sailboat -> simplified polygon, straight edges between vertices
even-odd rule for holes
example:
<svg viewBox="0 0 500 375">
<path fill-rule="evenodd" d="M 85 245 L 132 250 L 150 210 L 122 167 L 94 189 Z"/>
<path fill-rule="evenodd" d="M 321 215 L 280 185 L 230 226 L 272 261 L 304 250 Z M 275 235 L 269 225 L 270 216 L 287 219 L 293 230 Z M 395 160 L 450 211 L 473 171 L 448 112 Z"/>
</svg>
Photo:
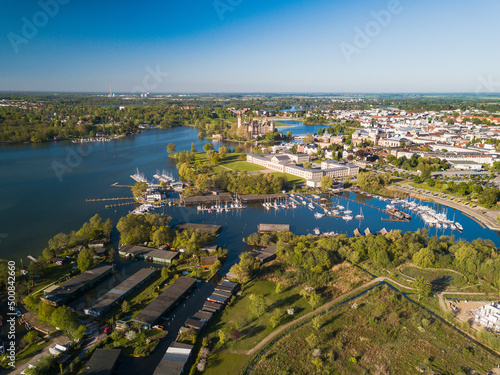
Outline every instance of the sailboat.
<svg viewBox="0 0 500 375">
<path fill-rule="evenodd" d="M 360 208 L 360 214 L 356 215 L 355 218 L 356 219 L 363 220 L 364 218 L 364 216 L 362 212 L 362 208 Z"/>
</svg>

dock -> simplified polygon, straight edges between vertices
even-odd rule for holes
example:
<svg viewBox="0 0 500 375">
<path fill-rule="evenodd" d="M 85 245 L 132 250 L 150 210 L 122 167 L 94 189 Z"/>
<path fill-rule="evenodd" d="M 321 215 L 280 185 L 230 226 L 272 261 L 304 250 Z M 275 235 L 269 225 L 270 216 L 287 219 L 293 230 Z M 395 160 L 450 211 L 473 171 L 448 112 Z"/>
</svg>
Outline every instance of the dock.
<svg viewBox="0 0 500 375">
<path fill-rule="evenodd" d="M 138 202 L 134 201 L 133 202 L 129 202 L 119 203 L 117 204 L 105 205 L 106 210 L 107 209 L 117 207 L 125 206 L 129 205 L 133 205 L 137 203 Z"/>
<path fill-rule="evenodd" d="M 265 194 L 263 195 L 259 194 L 255 194 L 239 195 L 240 198 L 243 203 L 248 203 L 261 202 L 273 200 L 283 200 L 288 199 L 288 195 L 280 193 L 281 194 Z"/>
<path fill-rule="evenodd" d="M 184 205 L 198 205 L 202 204 L 206 205 L 211 204 L 217 204 L 229 202 L 229 203 L 234 201 L 233 196 L 229 193 L 221 193 L 216 195 L 205 195 L 201 196 L 183 197 L 182 195 L 181 199 Z"/>
</svg>

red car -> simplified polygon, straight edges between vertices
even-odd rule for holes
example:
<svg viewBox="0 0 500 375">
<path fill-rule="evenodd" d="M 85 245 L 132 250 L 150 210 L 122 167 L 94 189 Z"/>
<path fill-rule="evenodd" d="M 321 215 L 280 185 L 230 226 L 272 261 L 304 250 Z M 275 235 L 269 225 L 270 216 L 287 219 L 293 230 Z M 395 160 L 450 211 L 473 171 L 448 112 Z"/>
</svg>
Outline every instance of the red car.
<svg viewBox="0 0 500 375">
<path fill-rule="evenodd" d="M 112 327 L 109 326 L 105 327 L 103 332 L 106 334 L 112 333 L 111 332 L 111 328 Z"/>
</svg>

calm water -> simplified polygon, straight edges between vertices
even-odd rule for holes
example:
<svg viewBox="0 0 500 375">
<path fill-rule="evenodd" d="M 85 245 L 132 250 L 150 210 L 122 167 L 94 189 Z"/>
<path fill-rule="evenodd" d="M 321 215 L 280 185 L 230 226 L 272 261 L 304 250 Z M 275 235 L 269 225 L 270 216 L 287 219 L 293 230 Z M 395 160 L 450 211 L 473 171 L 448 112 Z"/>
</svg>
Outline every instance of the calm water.
<svg viewBox="0 0 500 375">
<path fill-rule="evenodd" d="M 278 122 L 285 124 L 290 126 L 275 126 L 279 131 L 285 133 L 291 131 L 294 136 L 303 136 L 309 133 L 313 134 L 317 132 L 321 128 L 327 128 L 329 125 L 304 125 L 302 121 L 292 120 L 279 120 Z"/>
<path fill-rule="evenodd" d="M 119 218 L 127 214 L 133 206 L 105 209 L 106 202 L 85 203 L 85 198 L 123 197 L 131 196 L 130 188 L 110 186 L 117 182 L 123 185 L 131 185 L 135 182 L 130 177 L 137 168 L 151 178 L 157 170 L 165 169 L 176 175 L 175 160 L 167 158 L 166 145 L 170 142 L 176 143 L 178 151 L 189 150 L 192 142 L 199 151 L 207 141 L 197 139 L 198 130 L 187 127 L 166 130 L 154 129 L 135 136 L 104 143 L 81 145 L 68 142 L 49 143 L 38 145 L 0 146 L 0 190 L 4 199 L 0 203 L 0 258 L 20 260 L 28 255 L 40 255 L 48 240 L 56 234 L 77 229 L 96 212 L 104 219 L 110 217 L 116 225 Z M 242 211 L 219 214 L 198 214 L 194 208 L 164 208 L 164 212 L 172 216 L 176 222 L 214 223 L 224 227 L 218 240 L 220 244 L 226 244 L 230 252 L 226 269 L 236 260 L 244 245 L 241 239 L 256 231 L 258 223 L 289 223 L 292 231 L 301 234 L 311 233 L 316 226 L 323 231 L 336 231 L 351 236 L 354 229 L 359 228 L 362 232 L 368 226 L 373 233 L 383 228 L 410 231 L 423 227 L 423 221 L 415 215 L 413 220 L 408 223 L 381 221 L 380 211 L 363 206 L 364 221 L 353 220 L 347 223 L 339 218 L 315 219 L 312 212 L 306 207 L 287 210 L 267 211 L 259 204 Z M 500 238 L 497 233 L 486 229 L 457 211 L 455 217 L 464 227 L 464 233 L 453 232 L 457 237 L 472 240 L 479 237 L 491 239 L 499 246 Z M 297 126 L 285 128 L 298 135 L 316 131 L 320 126 L 305 126 L 296 121 L 286 121 Z M 353 216 L 359 213 L 360 204 L 351 201 L 348 206 L 353 212 Z M 383 208 L 387 203 L 371 198 L 368 203 Z M 444 231 L 431 228 L 429 233 L 442 235 Z M 347 200 L 337 198 L 342 205 L 347 206 Z M 452 219 L 454 211 L 448 208 L 448 216 Z M 353 194 L 352 199 L 364 199 Z M 449 228 L 445 234 L 452 234 Z"/>
</svg>

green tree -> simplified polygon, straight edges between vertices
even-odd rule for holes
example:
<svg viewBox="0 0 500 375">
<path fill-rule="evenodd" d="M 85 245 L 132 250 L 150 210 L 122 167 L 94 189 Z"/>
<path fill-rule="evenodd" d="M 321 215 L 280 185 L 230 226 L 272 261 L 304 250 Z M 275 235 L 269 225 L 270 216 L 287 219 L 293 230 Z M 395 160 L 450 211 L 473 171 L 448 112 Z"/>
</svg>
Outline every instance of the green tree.
<svg viewBox="0 0 500 375">
<path fill-rule="evenodd" d="M 321 180 L 321 189 L 326 191 L 326 190 L 330 189 L 333 185 L 333 178 L 329 176 L 323 176 Z"/>
<path fill-rule="evenodd" d="M 77 259 L 77 266 L 78 268 L 82 273 L 90 269 L 93 265 L 93 255 L 91 251 L 86 247 L 84 247 L 80 252 Z"/>
<path fill-rule="evenodd" d="M 225 159 L 224 158 L 227 154 L 229 151 L 228 147 L 225 145 L 223 145 L 219 147 L 218 152 L 221 159 Z"/>
<path fill-rule="evenodd" d="M 276 308 L 273 311 L 271 316 L 269 320 L 270 324 L 273 329 L 277 327 L 281 322 L 283 314 L 281 310 L 282 309 Z"/>
<path fill-rule="evenodd" d="M 220 329 L 217 331 L 218 335 L 220 344 L 224 346 L 226 344 L 227 340 L 227 333 L 222 329 Z"/>
<path fill-rule="evenodd" d="M 307 133 L 304 137 L 303 139 L 303 143 L 311 143 L 315 140 L 314 139 L 311 133 Z"/>
<path fill-rule="evenodd" d="M 213 150 L 214 148 L 212 143 L 208 143 L 203 146 L 203 150 L 206 152 L 210 150 Z"/>
<path fill-rule="evenodd" d="M 138 198 L 142 196 L 146 192 L 148 187 L 147 183 L 143 182 L 136 182 L 132 188 L 131 188 L 134 198 Z"/>
<path fill-rule="evenodd" d="M 232 266 L 230 270 L 231 273 L 235 274 L 239 282 L 243 284 L 248 282 L 253 276 L 260 266 L 260 262 L 254 257 L 249 253 L 242 253 L 240 256 L 240 262 Z"/>
<path fill-rule="evenodd" d="M 169 271 L 167 267 L 163 267 L 161 270 L 161 276 L 163 279 L 167 279 L 169 275 Z"/>
<path fill-rule="evenodd" d="M 166 148 L 167 148 L 167 152 L 170 153 L 174 153 L 176 150 L 176 145 L 173 143 L 169 143 Z"/>
<path fill-rule="evenodd" d="M 37 332 L 35 330 L 31 330 L 24 336 L 24 340 L 30 345 L 35 341 L 38 336 Z"/>
<path fill-rule="evenodd" d="M 210 187 L 210 180 L 207 175 L 203 174 L 200 174 L 196 179 L 195 186 L 198 191 L 203 192 L 207 191 Z"/>
<path fill-rule="evenodd" d="M 217 260 L 210 268 L 210 272 L 212 276 L 214 275 L 222 268 L 222 264 L 220 260 Z"/>
<path fill-rule="evenodd" d="M 190 151 L 193 153 L 196 153 L 197 151 L 195 145 L 194 147 L 194 143 L 191 143 L 191 147 Z"/>
<path fill-rule="evenodd" d="M 56 255 L 54 250 L 49 248 L 45 248 L 42 253 L 43 257 L 47 260 L 49 260 L 55 257 Z"/>
<path fill-rule="evenodd" d="M 418 300 L 420 300 L 421 296 L 425 296 L 429 295 L 431 291 L 431 287 L 430 283 L 428 283 L 426 279 L 418 275 L 412 283 L 412 289 L 413 287 L 415 293 L 419 295 Z"/>
<path fill-rule="evenodd" d="M 425 268 L 431 267 L 434 265 L 435 259 L 435 255 L 431 248 L 426 247 L 428 248 L 423 248 L 413 255 L 413 263 L 417 266 Z"/>
<path fill-rule="evenodd" d="M 249 307 L 251 312 L 258 317 L 265 313 L 267 308 L 265 300 L 263 296 L 261 295 L 251 294 L 249 297 L 250 301 L 250 305 Z"/>
<path fill-rule="evenodd" d="M 312 169 L 312 164 L 308 161 L 307 161 L 303 163 L 303 167 L 307 169 Z"/>
<path fill-rule="evenodd" d="M 123 301 L 123 302 L 121 306 L 121 312 L 125 314 L 129 313 L 131 310 L 131 308 L 127 300 Z M 162 277 L 163 275 L 163 270 L 162 272 Z"/>
</svg>

